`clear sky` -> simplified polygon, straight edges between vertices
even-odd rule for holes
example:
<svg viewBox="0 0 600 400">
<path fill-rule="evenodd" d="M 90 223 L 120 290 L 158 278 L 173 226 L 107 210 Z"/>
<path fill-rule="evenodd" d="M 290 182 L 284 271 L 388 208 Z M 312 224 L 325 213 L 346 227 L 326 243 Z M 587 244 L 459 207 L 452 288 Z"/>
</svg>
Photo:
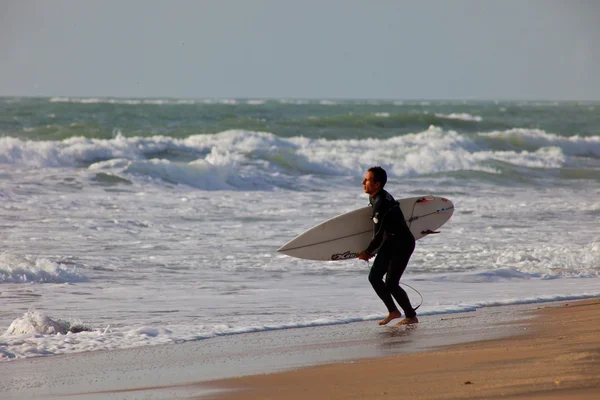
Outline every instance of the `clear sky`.
<svg viewBox="0 0 600 400">
<path fill-rule="evenodd" d="M 594 0 L 407 0 L 164 0 L 0 0 L 0 96 L 69 96 L 219 98 L 320 98 L 600 100 L 600 1 Z"/>
</svg>

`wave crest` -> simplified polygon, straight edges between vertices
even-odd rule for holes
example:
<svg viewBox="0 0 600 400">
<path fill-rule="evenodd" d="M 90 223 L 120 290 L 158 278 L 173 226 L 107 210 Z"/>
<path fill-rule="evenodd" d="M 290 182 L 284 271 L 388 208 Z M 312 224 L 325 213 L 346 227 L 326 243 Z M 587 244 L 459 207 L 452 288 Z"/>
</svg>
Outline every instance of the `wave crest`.
<svg viewBox="0 0 600 400">
<path fill-rule="evenodd" d="M 465 171 L 504 175 L 510 180 L 512 175 L 519 174 L 538 176 L 541 170 L 550 173 L 559 168 L 590 169 L 573 157 L 591 157 L 593 162 L 600 157 L 600 137 L 562 137 L 539 130 L 515 129 L 474 134 L 462 134 L 430 125 L 427 130 L 385 139 L 374 138 L 333 140 L 299 137 L 283 138 L 267 132 L 236 130 L 179 138 L 163 136 L 143 137 L 118 137 L 111 139 L 94 139 L 75 137 L 59 141 L 26 141 L 10 137 L 0 138 L 0 164 L 23 165 L 33 168 L 63 167 L 86 168 L 96 173 L 107 174 L 116 178 L 111 181 L 129 183 L 132 176 L 207 189 L 242 189 L 302 186 L 303 180 L 336 178 L 335 183 L 357 179 L 374 163 L 385 167 L 391 177 L 414 177 Z M 597 174 L 571 173 L 575 177 L 593 177 Z"/>
<path fill-rule="evenodd" d="M 87 281 L 86 276 L 79 272 L 76 266 L 69 266 L 51 261 L 45 258 L 36 258 L 27 256 L 23 257 L 2 253 L 0 256 L 0 283 L 70 283 Z"/>
</svg>

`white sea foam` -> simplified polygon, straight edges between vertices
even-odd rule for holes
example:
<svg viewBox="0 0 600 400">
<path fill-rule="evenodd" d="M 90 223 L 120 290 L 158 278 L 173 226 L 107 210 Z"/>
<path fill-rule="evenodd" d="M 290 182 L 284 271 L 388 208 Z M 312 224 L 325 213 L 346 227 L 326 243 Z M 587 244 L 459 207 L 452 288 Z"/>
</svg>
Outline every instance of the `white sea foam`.
<svg viewBox="0 0 600 400">
<path fill-rule="evenodd" d="M 505 131 L 495 131 L 487 133 L 479 133 L 483 137 L 488 137 L 505 141 L 512 146 L 518 145 L 522 147 L 539 148 L 558 148 L 567 155 L 584 156 L 592 155 L 595 157 L 600 157 L 600 136 L 590 136 L 584 137 L 577 135 L 566 137 L 560 136 L 537 129 L 528 129 L 516 128 Z"/>
<path fill-rule="evenodd" d="M 6 253 L 0 253 L 0 283 L 64 283 L 83 282 L 87 280 L 86 276 L 75 266 L 71 265 L 69 266 L 51 261 L 45 258 L 41 258 L 28 256 L 19 256 Z"/>
<path fill-rule="evenodd" d="M 61 196 L 28 197 L 29 204 L 24 204 L 18 194 L 11 192 L 3 201 L 16 207 L 0 208 L 4 213 L 27 213 L 30 222 L 41 220 L 57 242 L 37 241 L 36 252 L 68 255 L 94 266 L 84 270 L 89 279 L 77 282 L 78 277 L 67 278 L 70 285 L 36 284 L 34 300 L 18 281 L 10 280 L 1 286 L 2 296 L 8 299 L 3 330 L 26 314 L 38 312 L 41 331 L 53 329 L 47 320 L 81 320 L 91 327 L 89 332 L 59 334 L 34 332 L 29 328 L 0 336 L 1 354 L 5 359 L 173 343 L 248 332 L 343 323 L 380 318 L 385 309 L 368 284 L 366 263 L 356 261 L 319 263 L 276 255 L 277 246 L 320 221 L 366 203 L 356 187 L 337 189 L 336 193 L 275 191 L 271 192 L 226 191 L 218 194 L 189 188 L 167 188 L 137 183 L 131 192 L 77 191 Z M 419 315 L 472 311 L 482 306 L 583 298 L 598 295 L 600 244 L 595 240 L 596 224 L 587 214 L 597 211 L 596 190 L 575 192 L 565 189 L 536 190 L 528 187 L 497 190 L 486 188 L 449 195 L 458 209 L 450 222 L 441 228 L 442 233 L 419 241 L 403 280 L 425 296 Z M 28 224 L 13 228 L 7 245 L 15 249 L 28 248 Z M 398 197 L 414 187 L 391 182 L 388 189 Z M 407 292 L 415 305 L 419 303 L 419 296 L 407 287 Z M 42 263 L 39 258 L 31 258 L 27 266 Z M 42 278 L 28 280 L 43 284 Z M 252 140 L 265 139 L 261 134 Z"/>
<path fill-rule="evenodd" d="M 480 122 L 484 119 L 483 118 L 479 116 L 474 116 L 467 113 L 458 113 L 444 114 L 436 113 L 435 115 L 440 118 L 447 119 L 453 119 L 467 121 L 473 121 Z"/>
<path fill-rule="evenodd" d="M 101 98 L 69 97 L 53 97 L 49 99 L 49 103 L 64 103 L 87 104 L 105 104 L 128 105 L 138 105 L 143 104 L 154 105 L 175 104 L 179 104 L 183 105 L 188 104 L 196 104 L 196 100 L 186 99 L 138 99 L 116 98 Z"/>
<path fill-rule="evenodd" d="M 87 331 L 76 333 L 69 332 L 71 323 L 48 316 L 38 311 L 32 311 L 14 320 L 5 334 L 0 337 L 4 347 L 0 353 L 0 360 L 6 359 L 99 350 L 120 349 L 185 341 L 207 339 L 218 336 L 304 327 L 322 326 L 380 319 L 384 314 L 364 312 L 360 314 L 345 312 L 341 308 L 336 312 L 311 318 L 290 316 L 279 321 L 261 323 L 256 319 L 239 319 L 234 323 L 221 323 L 216 320 L 192 323 L 174 323 L 162 326 L 141 326 L 132 328 L 94 327 Z M 508 277 L 499 282 L 495 279 L 486 280 L 484 275 L 479 275 L 483 280 L 451 283 L 443 280 L 439 282 L 408 281 L 410 285 L 416 287 L 425 294 L 426 302 L 419 310 L 421 316 L 474 311 L 479 307 L 581 299 L 600 296 L 595 281 L 581 280 L 573 283 L 561 281 L 542 281 L 536 280 L 534 284 L 521 280 L 513 273 L 508 273 Z M 318 290 L 311 296 L 315 299 L 328 302 L 332 298 Z M 480 297 L 481 284 L 484 280 L 488 286 L 486 300 Z M 413 299 L 418 298 L 410 288 L 405 288 Z M 355 297 L 352 302 L 364 301 L 363 296 Z M 374 300 L 369 309 L 378 309 Z M 576 287 L 578 294 L 568 293 Z M 452 283 L 452 292 L 446 289 Z M 554 295 L 545 294 L 554 291 Z M 444 294 L 437 297 L 435 293 Z"/>
<path fill-rule="evenodd" d="M 281 104 L 286 104 L 303 105 L 312 103 L 308 100 L 298 99 L 283 99 L 279 100 L 280 105 Z"/>
<path fill-rule="evenodd" d="M 215 101 L 219 104 L 231 105 L 235 105 L 238 104 L 239 101 L 236 99 L 219 99 Z"/>
<path fill-rule="evenodd" d="M 64 97 L 54 97 L 49 99 L 49 102 L 54 103 L 67 103 L 90 104 L 102 104 L 104 103 L 109 104 L 132 105 L 136 105 L 143 104 L 144 100 L 138 99 L 128 99 L 106 98 L 86 98 Z"/>
<path fill-rule="evenodd" d="M 357 177 L 374 162 L 385 167 L 393 177 L 417 176 L 455 171 L 479 171 L 499 173 L 498 166 L 489 163 L 499 161 L 518 167 L 549 169 L 559 168 L 568 164 L 567 156 L 593 155 L 600 158 L 600 137 L 562 137 L 535 130 L 513 130 L 480 134 L 474 138 L 431 126 L 427 131 L 384 139 L 336 140 L 301 138 L 303 137 L 281 138 L 269 133 L 234 130 L 210 135 L 196 135 L 181 139 L 160 136 L 127 138 L 119 135 L 113 139 L 93 139 L 74 137 L 61 141 L 27 141 L 10 137 L 0 138 L 0 163 L 33 167 L 73 167 L 89 165 L 90 170 L 107 169 L 120 165 L 125 168 L 107 172 L 143 175 L 201 188 L 209 189 L 214 182 L 217 188 L 263 188 L 290 184 L 300 175 Z M 174 152 L 196 157 L 196 161 L 183 163 L 155 157 L 166 152 Z M 498 146 L 499 140 L 503 143 L 498 150 L 491 150 L 489 146 Z M 521 147 L 514 150 L 515 143 Z"/>
<path fill-rule="evenodd" d="M 561 148 L 555 147 L 548 147 L 539 149 L 533 152 L 525 151 L 518 152 L 510 151 L 497 151 L 491 152 L 485 151 L 479 152 L 469 157 L 473 161 L 485 162 L 492 160 L 499 160 L 511 164 L 515 166 L 531 168 L 545 168 L 550 169 L 555 168 L 559 168 L 565 164 L 566 158 Z"/>
<path fill-rule="evenodd" d="M 246 104 L 251 105 L 261 105 L 265 104 L 265 100 L 257 99 L 248 99 L 246 102 Z"/>
<path fill-rule="evenodd" d="M 176 164 L 167 160 L 151 159 L 152 160 L 126 161 L 127 165 L 121 169 L 122 173 L 138 175 L 157 179 L 168 182 L 215 190 L 235 189 L 235 186 L 227 181 L 233 180 L 236 174 L 235 170 L 228 167 L 228 161 L 220 165 L 211 163 L 203 160 L 199 160 L 189 163 Z M 95 164 L 92 169 L 103 169 L 101 164 Z M 215 157 L 212 157 L 211 160 L 215 161 Z"/>
<path fill-rule="evenodd" d="M 30 334 L 37 335 L 46 335 L 65 334 L 69 331 L 70 323 L 62 320 L 54 320 L 47 316 L 39 312 L 27 312 L 21 317 L 14 320 L 6 331 L 6 335 L 26 335 Z"/>
<path fill-rule="evenodd" d="M 505 250 L 500 253 L 496 261 L 498 265 L 510 265 L 525 273 L 530 273 L 538 275 L 543 278 L 548 279 L 567 276 L 583 277 L 592 276 L 600 276 L 600 242 L 592 241 L 583 245 L 573 244 L 549 244 L 532 246 L 531 248 L 526 248 L 515 250 Z"/>
</svg>

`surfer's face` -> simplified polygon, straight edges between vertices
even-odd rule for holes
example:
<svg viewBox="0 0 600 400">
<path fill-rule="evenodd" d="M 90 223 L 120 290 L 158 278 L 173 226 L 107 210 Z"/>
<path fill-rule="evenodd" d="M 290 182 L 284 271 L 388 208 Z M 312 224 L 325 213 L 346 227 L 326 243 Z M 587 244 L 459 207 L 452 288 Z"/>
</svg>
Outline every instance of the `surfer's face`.
<svg viewBox="0 0 600 400">
<path fill-rule="evenodd" d="M 368 170 L 364 177 L 364 179 L 362 183 L 364 190 L 364 192 L 370 194 L 368 195 L 373 196 L 380 190 L 381 186 L 381 182 L 375 182 L 373 173 L 369 171 Z"/>
</svg>

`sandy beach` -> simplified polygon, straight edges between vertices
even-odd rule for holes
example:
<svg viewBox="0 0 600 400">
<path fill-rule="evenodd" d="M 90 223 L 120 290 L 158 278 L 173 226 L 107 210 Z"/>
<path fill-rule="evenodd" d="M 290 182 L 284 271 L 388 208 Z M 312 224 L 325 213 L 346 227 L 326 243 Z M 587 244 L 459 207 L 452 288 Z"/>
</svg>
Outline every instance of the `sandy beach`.
<svg viewBox="0 0 600 400">
<path fill-rule="evenodd" d="M 598 333 L 598 319 L 600 315 L 600 299 L 586 301 L 536 306 L 524 312 L 535 316 L 521 330 L 526 333 L 501 339 L 466 343 L 438 350 L 373 359 L 351 363 L 339 363 L 276 374 L 260 375 L 216 382 L 217 386 L 235 390 L 215 397 L 221 399 L 382 399 L 398 398 L 411 399 L 548 399 L 600 399 L 600 337 Z M 464 324 L 465 334 L 469 332 L 469 325 Z"/>
<path fill-rule="evenodd" d="M 600 298 L 585 301 L 486 307 L 470 313 L 423 316 L 420 323 L 411 329 L 394 326 L 378 327 L 375 321 L 328 326 L 270 331 L 227 336 L 178 344 L 17 360 L 0 364 L 0 394 L 2 399 L 168 399 L 191 398 L 240 399 L 372 399 L 383 398 L 440 399 L 479 398 L 592 399 L 600 395 L 600 340 L 597 334 L 597 322 L 600 316 Z"/>
</svg>

